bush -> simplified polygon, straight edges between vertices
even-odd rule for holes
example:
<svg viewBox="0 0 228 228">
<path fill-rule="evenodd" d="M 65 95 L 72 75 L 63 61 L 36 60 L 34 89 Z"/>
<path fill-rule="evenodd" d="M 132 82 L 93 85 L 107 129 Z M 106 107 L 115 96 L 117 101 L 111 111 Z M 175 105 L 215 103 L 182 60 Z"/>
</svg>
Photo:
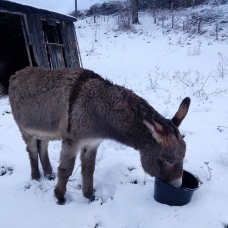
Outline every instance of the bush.
<svg viewBox="0 0 228 228">
<path fill-rule="evenodd" d="M 87 16 L 98 15 L 109 15 L 117 13 L 119 10 L 123 8 L 123 3 L 119 1 L 110 1 L 112 2 L 107 2 L 100 4 L 96 4 L 90 7 L 90 8 L 87 12 Z"/>
</svg>

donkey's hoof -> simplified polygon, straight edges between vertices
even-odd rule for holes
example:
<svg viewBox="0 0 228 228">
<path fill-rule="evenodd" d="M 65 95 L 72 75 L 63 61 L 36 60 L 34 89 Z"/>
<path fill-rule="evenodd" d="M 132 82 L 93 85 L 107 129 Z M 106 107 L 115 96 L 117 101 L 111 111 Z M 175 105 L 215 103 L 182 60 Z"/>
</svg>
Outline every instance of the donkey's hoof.
<svg viewBox="0 0 228 228">
<path fill-rule="evenodd" d="M 57 189 L 54 190 L 55 196 L 57 199 L 57 204 L 60 205 L 64 205 L 66 201 L 66 200 L 64 196 L 65 195 L 59 194 Z"/>
<path fill-rule="evenodd" d="M 32 180 L 40 181 L 41 177 L 39 171 L 33 171 L 31 174 Z"/>
<path fill-rule="evenodd" d="M 83 196 L 88 199 L 89 199 L 90 202 L 92 202 L 96 200 L 96 198 L 95 194 L 96 190 L 92 188 L 86 189 L 88 188 L 82 188 Z"/>
<path fill-rule="evenodd" d="M 60 205 L 65 205 L 66 200 L 64 196 L 62 199 L 57 200 L 57 204 Z"/>
<path fill-rule="evenodd" d="M 55 180 L 55 175 L 53 174 L 45 174 L 45 176 L 48 180 L 53 181 L 51 180 Z"/>
<path fill-rule="evenodd" d="M 99 197 L 97 197 L 94 193 L 89 199 L 89 201 L 90 203 L 96 201 L 100 200 L 99 199 Z"/>
</svg>

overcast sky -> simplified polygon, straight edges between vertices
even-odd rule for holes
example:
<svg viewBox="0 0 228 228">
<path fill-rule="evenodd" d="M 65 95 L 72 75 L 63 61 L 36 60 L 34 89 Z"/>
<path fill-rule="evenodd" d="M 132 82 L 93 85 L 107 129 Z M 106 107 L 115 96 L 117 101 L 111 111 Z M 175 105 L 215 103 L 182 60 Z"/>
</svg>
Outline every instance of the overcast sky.
<svg viewBox="0 0 228 228">
<path fill-rule="evenodd" d="M 75 7 L 75 0 L 33 0 L 11 0 L 9 1 L 17 2 L 23 4 L 29 5 L 46 9 L 58 12 L 67 14 L 73 11 Z M 90 9 L 88 8 L 93 4 L 105 2 L 105 0 L 77 0 L 78 4 L 78 10 Z"/>
</svg>

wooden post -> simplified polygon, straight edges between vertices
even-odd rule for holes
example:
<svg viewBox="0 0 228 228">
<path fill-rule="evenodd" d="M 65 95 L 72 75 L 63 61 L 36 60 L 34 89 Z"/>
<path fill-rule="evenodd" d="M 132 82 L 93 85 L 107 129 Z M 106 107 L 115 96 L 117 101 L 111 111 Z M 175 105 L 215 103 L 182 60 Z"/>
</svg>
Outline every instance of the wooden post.
<svg viewBox="0 0 228 228">
<path fill-rule="evenodd" d="M 218 40 L 218 29 L 219 31 L 218 26 L 218 22 L 216 22 L 216 40 Z"/>
<path fill-rule="evenodd" d="M 25 18 L 26 16 L 24 15 L 20 17 L 21 21 L 22 30 L 25 42 L 26 48 L 27 53 L 30 66 L 33 66 L 32 60 L 29 48 L 30 38 L 28 38 L 28 32 L 27 34 L 26 29 L 25 22 L 24 24 Z"/>
<path fill-rule="evenodd" d="M 173 2 L 171 3 L 171 7 L 172 21 L 172 28 L 174 28 L 174 19 L 173 6 Z"/>
<path fill-rule="evenodd" d="M 172 14 L 172 28 L 174 28 L 174 14 Z"/>
<path fill-rule="evenodd" d="M 82 60 L 79 46 L 77 36 L 76 29 L 74 29 L 75 33 L 76 46 L 77 52 L 79 59 L 79 67 L 83 68 Z"/>
<path fill-rule="evenodd" d="M 77 19 L 77 0 L 75 0 L 75 16 Z"/>
<path fill-rule="evenodd" d="M 153 8 L 153 12 L 154 24 L 156 24 L 156 16 L 155 5 Z"/>
<path fill-rule="evenodd" d="M 200 19 L 198 22 L 198 33 L 202 32 L 201 31 L 201 26 L 200 28 L 202 20 Z"/>
<path fill-rule="evenodd" d="M 97 42 L 97 25 L 95 25 L 95 42 Z"/>
</svg>

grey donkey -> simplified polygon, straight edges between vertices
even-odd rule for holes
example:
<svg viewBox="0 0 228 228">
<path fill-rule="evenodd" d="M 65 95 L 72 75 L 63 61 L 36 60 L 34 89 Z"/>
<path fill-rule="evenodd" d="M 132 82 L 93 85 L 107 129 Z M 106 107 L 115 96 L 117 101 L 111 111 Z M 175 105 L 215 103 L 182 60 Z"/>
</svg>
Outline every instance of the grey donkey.
<svg viewBox="0 0 228 228">
<path fill-rule="evenodd" d="M 14 118 L 21 132 L 26 145 L 30 160 L 32 179 L 39 180 L 41 176 L 39 170 L 39 158 L 46 177 L 50 179 L 54 178 L 48 154 L 48 140 L 62 140 L 62 147 L 60 157 L 60 164 L 58 168 L 58 180 L 54 192 L 59 204 L 65 204 L 66 186 L 74 168 L 76 156 L 80 150 L 83 195 L 92 201 L 94 199 L 93 178 L 97 149 L 102 140 L 107 139 L 115 140 L 139 151 L 142 165 L 145 172 L 177 187 L 181 185 L 183 170 L 183 161 L 186 149 L 186 145 L 178 129 L 180 124 L 187 114 L 190 103 L 190 98 L 186 97 L 182 102 L 178 110 L 172 119 L 166 119 L 143 99 L 125 87 L 116 85 L 90 70 L 80 68 L 76 69 L 58 69 L 54 70 L 37 67 L 28 67 L 11 76 L 9 90 L 9 98 Z"/>
</svg>

